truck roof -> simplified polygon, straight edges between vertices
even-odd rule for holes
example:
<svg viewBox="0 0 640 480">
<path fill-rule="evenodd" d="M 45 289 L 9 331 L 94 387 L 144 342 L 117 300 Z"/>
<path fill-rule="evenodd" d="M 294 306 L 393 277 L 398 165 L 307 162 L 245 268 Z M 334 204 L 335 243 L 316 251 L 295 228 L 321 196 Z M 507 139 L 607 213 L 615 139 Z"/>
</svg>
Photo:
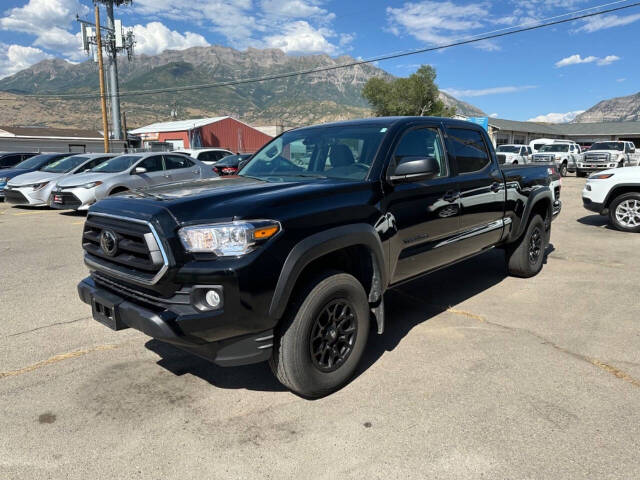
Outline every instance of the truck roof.
<svg viewBox="0 0 640 480">
<path fill-rule="evenodd" d="M 418 120 L 435 120 L 443 123 L 447 125 L 458 126 L 475 126 L 481 129 L 482 127 L 472 122 L 444 117 L 431 117 L 409 116 L 395 116 L 393 117 L 377 117 L 357 119 L 334 122 L 300 128 L 294 130 L 300 130 L 308 128 L 327 127 L 341 127 L 354 126 L 371 125 L 373 126 L 378 125 L 382 127 L 388 127 L 412 123 Z"/>
</svg>

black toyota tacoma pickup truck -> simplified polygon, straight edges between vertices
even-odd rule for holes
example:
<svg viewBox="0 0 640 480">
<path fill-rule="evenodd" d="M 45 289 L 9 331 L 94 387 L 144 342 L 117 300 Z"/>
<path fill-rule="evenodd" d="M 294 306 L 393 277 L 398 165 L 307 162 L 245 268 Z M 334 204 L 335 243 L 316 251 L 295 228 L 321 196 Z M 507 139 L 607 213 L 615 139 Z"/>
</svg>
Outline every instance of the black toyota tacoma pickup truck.
<svg viewBox="0 0 640 480">
<path fill-rule="evenodd" d="M 549 188 L 553 166 L 499 166 L 488 135 L 481 127 L 464 121 L 424 117 L 400 117 L 351 121 L 290 130 L 264 146 L 237 175 L 130 192 L 103 200 L 90 208 L 83 233 L 84 259 L 92 274 L 78 285 L 80 299 L 92 306 L 93 318 L 115 330 L 133 328 L 226 367 L 269 360 L 276 377 L 287 387 L 305 397 L 321 397 L 343 386 L 353 374 L 365 348 L 371 323 L 379 334 L 385 329 L 384 292 L 394 286 L 496 247 L 504 248 L 509 273 L 527 278 L 541 271 L 552 220 L 561 207 Z"/>
</svg>

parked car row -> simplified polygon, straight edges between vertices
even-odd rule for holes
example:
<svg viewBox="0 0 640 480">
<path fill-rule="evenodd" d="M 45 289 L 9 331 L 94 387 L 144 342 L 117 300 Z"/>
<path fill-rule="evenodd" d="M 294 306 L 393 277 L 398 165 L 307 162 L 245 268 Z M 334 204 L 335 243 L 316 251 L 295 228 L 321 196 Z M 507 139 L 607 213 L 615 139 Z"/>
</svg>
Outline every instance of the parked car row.
<svg viewBox="0 0 640 480">
<path fill-rule="evenodd" d="M 119 155 L 109 154 L 81 154 L 57 153 L 37 155 L 22 162 L 11 169 L 2 171 L 0 179 L 0 193 L 9 203 L 27 205 L 48 205 L 54 208 L 64 209 L 87 210 L 91 204 L 116 193 L 188 180 L 194 180 L 217 177 L 212 168 L 196 159 L 189 156 L 170 153 L 151 152 Z"/>
<path fill-rule="evenodd" d="M 542 138 L 532 141 L 529 145 L 517 144 L 501 145 L 497 147 L 498 161 L 502 164 L 553 163 L 562 176 L 575 172 L 577 176 L 584 177 L 593 172 L 612 168 L 640 165 L 640 154 L 636 152 L 635 146 L 632 142 L 624 141 L 617 141 L 595 142 L 589 148 L 588 152 L 584 151 L 577 143 L 569 140 L 547 139 Z"/>
</svg>

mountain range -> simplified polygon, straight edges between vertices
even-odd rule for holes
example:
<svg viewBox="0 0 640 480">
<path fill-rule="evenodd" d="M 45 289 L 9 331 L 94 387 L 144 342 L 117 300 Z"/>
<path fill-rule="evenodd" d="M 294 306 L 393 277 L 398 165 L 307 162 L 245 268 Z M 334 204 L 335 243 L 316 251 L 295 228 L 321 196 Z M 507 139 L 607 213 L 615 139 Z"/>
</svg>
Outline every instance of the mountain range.
<svg viewBox="0 0 640 480">
<path fill-rule="evenodd" d="M 640 92 L 632 95 L 605 100 L 600 102 L 576 117 L 574 122 L 579 123 L 587 123 L 607 121 L 636 121 L 640 120 Z"/>
<path fill-rule="evenodd" d="M 364 64 L 350 67 L 273 80 L 179 92 L 122 96 L 122 103 L 129 128 L 158 121 L 169 121 L 172 117 L 185 118 L 230 115 L 256 125 L 281 124 L 291 126 L 368 116 L 372 113 L 360 90 L 369 78 L 376 77 L 393 78 L 390 74 L 374 65 Z M 130 62 L 119 60 L 120 91 L 127 92 L 181 86 L 209 84 L 340 65 L 354 61 L 353 57 L 343 56 L 333 58 L 327 55 L 290 56 L 277 49 L 249 49 L 242 51 L 220 46 L 209 46 L 177 51 L 170 50 L 154 56 L 140 55 Z M 9 107 L 0 109 L 0 124 L 39 125 L 100 128 L 99 100 L 50 99 L 27 97 L 31 94 L 61 94 L 94 93 L 99 89 L 97 65 L 91 61 L 73 64 L 61 59 L 47 59 L 0 81 L 0 91 L 11 93 L 11 100 L 6 102 Z M 484 113 L 475 107 L 441 92 L 441 97 L 446 105 L 455 107 L 458 114 L 480 116 Z"/>
</svg>

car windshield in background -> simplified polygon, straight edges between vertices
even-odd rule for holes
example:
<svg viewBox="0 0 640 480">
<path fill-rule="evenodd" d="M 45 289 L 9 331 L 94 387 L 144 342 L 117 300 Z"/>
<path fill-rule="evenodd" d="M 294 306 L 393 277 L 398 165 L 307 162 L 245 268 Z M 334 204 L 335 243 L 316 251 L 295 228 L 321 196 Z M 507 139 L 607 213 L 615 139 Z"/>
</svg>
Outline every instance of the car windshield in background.
<svg viewBox="0 0 640 480">
<path fill-rule="evenodd" d="M 240 175 L 276 181 L 282 181 L 300 177 L 332 178 L 358 180 L 364 179 L 368 173 L 379 146 L 387 131 L 385 127 L 368 125 L 364 126 L 336 127 L 315 127 L 286 133 L 275 139 L 257 152 L 242 170 Z"/>
<path fill-rule="evenodd" d="M 624 144 L 620 142 L 597 142 L 591 146 L 590 150 L 609 150 L 624 151 Z"/>
<path fill-rule="evenodd" d="M 41 171 L 52 173 L 66 173 L 72 170 L 78 166 L 90 159 L 88 157 L 78 156 L 73 156 L 65 158 L 56 161 L 41 169 Z"/>
<path fill-rule="evenodd" d="M 504 145 L 502 145 L 497 148 L 497 152 L 502 153 L 519 153 L 520 151 L 520 147 L 516 146 Z"/>
<path fill-rule="evenodd" d="M 43 154 L 45 155 L 37 155 L 26 160 L 25 160 L 14 167 L 17 169 L 27 169 L 36 168 L 41 165 L 44 160 L 56 157 L 53 155 Z"/>
<path fill-rule="evenodd" d="M 90 170 L 92 172 L 111 173 L 115 173 L 124 171 L 131 167 L 131 166 L 142 158 L 138 155 L 123 155 L 108 160 L 102 163 Z"/>
<path fill-rule="evenodd" d="M 570 145 L 564 144 L 552 144 L 550 145 L 546 145 L 542 147 L 539 151 L 542 152 L 568 152 L 569 146 Z"/>
</svg>

